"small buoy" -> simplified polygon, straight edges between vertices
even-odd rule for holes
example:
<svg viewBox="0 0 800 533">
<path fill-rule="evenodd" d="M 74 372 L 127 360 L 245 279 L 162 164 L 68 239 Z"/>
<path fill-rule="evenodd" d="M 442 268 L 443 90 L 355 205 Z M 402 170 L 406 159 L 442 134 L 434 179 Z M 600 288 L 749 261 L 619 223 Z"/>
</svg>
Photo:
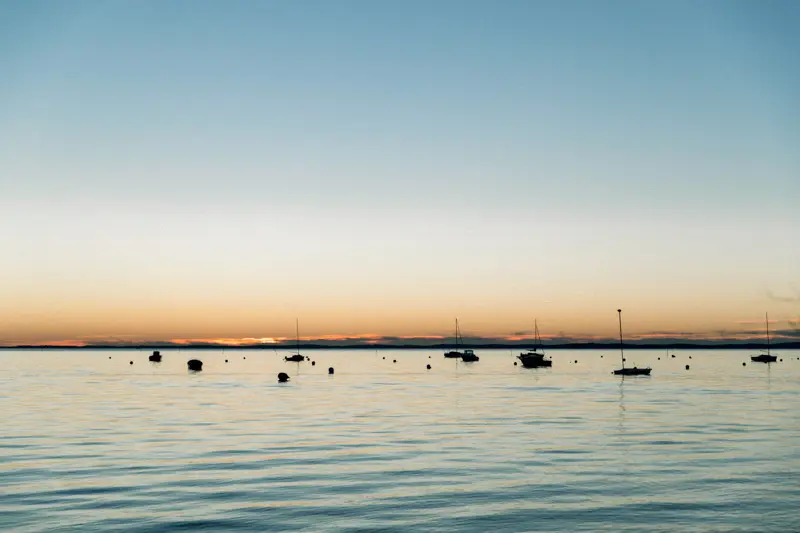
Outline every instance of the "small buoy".
<svg viewBox="0 0 800 533">
<path fill-rule="evenodd" d="M 243 356 L 243 359 L 245 359 L 247 358 Z"/>
<path fill-rule="evenodd" d="M 196 359 L 192 359 L 187 362 L 188 369 L 192 371 L 201 371 L 203 365 L 202 361 Z"/>
<path fill-rule="evenodd" d="M 660 360 L 660 357 L 656 358 L 659 360 Z"/>
<path fill-rule="evenodd" d="M 692 357 L 690 356 L 687 358 L 692 359 Z"/>
<path fill-rule="evenodd" d="M 278 381 L 282 383 L 285 382 L 289 381 L 290 378 L 289 378 L 288 374 L 282 372 L 278 374 Z"/>
<path fill-rule="evenodd" d="M 623 362 L 627 361 L 627 359 L 623 357 L 622 360 Z"/>
<path fill-rule="evenodd" d="M 316 362 L 315 364 L 315 361 L 312 361 L 312 366 L 315 366 Z"/>
<path fill-rule="evenodd" d="M 746 362 L 744 362 L 743 361 L 742 366 L 746 366 Z"/>
<path fill-rule="evenodd" d="M 111 356 L 109 356 L 108 359 L 111 359 Z"/>
<path fill-rule="evenodd" d="M 781 358 L 778 360 L 781 362 L 784 360 Z"/>
<path fill-rule="evenodd" d="M 334 369 L 333 367 L 329 367 L 328 372 L 328 374 L 332 375 L 333 373 L 334 375 Z"/>
<path fill-rule="evenodd" d="M 514 366 L 517 366 L 518 365 L 516 361 L 514 362 Z"/>
<path fill-rule="evenodd" d="M 225 363 L 228 363 L 229 362 L 228 359 L 225 359 Z"/>
<path fill-rule="evenodd" d="M 603 356 L 601 353 L 600 357 L 603 358 Z"/>
<path fill-rule="evenodd" d="M 394 360 L 393 359 L 393 363 L 396 363 L 398 361 Z"/>
<path fill-rule="evenodd" d="M 385 356 L 381 358 L 384 360 L 387 358 Z"/>
<path fill-rule="evenodd" d="M 430 359 L 431 357 L 429 354 L 428 358 Z"/>
<path fill-rule="evenodd" d="M 677 357 L 673 354 L 670 356 L 673 358 Z"/>
<path fill-rule="evenodd" d="M 431 369 L 431 365 L 429 364 L 425 366 L 427 367 L 426 368 L 429 370 Z"/>
<path fill-rule="evenodd" d="M 133 365 L 133 361 L 129 361 L 131 362 L 128 364 Z"/>
<path fill-rule="evenodd" d="M 690 365 L 687 364 L 685 367 L 686 370 L 689 370 L 690 369 Z"/>
<path fill-rule="evenodd" d="M 575 360 L 574 363 L 577 364 L 578 362 L 578 360 Z"/>
</svg>

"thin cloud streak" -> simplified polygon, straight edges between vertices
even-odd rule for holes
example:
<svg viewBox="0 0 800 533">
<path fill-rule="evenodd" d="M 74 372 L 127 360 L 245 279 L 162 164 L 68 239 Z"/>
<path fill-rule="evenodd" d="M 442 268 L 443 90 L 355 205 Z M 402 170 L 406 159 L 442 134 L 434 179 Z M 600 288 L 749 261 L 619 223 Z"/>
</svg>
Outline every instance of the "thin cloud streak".
<svg viewBox="0 0 800 533">
<path fill-rule="evenodd" d="M 776 295 L 771 291 L 767 290 L 767 295 L 769 299 L 777 302 L 788 303 L 800 303 L 800 291 L 797 287 L 793 287 L 792 291 L 795 295 L 791 296 Z"/>
</svg>

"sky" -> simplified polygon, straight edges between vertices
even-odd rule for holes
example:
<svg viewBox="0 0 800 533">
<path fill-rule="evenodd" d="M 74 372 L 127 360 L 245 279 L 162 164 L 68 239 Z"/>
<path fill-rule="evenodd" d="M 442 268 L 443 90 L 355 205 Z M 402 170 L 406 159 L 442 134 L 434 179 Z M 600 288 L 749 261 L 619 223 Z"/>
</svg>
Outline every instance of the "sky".
<svg viewBox="0 0 800 533">
<path fill-rule="evenodd" d="M 798 338 L 800 323 L 800 3 L 788 1 L 450 1 L 218 1 L 62 2 L 7 0 L 0 10 L 0 345 L 222 339 L 279 339 L 294 336 L 297 318 L 303 339 L 452 337 L 456 316 L 466 337 L 504 339 L 529 335 L 535 318 L 544 338 L 591 339 L 615 336 L 618 308 L 624 308 L 625 331 L 635 338 L 717 338 L 762 336 L 765 311 L 780 339 Z"/>
</svg>

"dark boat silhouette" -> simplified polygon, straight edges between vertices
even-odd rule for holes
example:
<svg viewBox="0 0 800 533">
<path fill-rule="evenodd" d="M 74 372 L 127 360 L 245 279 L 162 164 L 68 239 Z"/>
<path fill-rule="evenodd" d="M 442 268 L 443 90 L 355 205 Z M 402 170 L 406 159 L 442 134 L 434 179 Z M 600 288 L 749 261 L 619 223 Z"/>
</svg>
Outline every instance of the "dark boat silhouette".
<svg viewBox="0 0 800 533">
<path fill-rule="evenodd" d="M 623 344 L 623 339 L 621 317 L 621 309 L 618 308 L 620 341 L 620 351 L 622 367 L 623 368 L 612 371 L 614 375 L 630 376 L 643 375 L 650 375 L 651 371 L 651 367 L 643 368 L 637 368 L 636 366 L 625 368 L 625 362 Z"/>
<path fill-rule="evenodd" d="M 756 356 L 751 356 L 751 361 L 754 362 L 771 363 L 777 361 L 777 356 L 771 355 L 770 350 L 770 342 L 768 322 L 768 313 L 765 313 L 766 334 L 767 346 L 766 353 L 762 353 Z"/>
<path fill-rule="evenodd" d="M 303 362 L 306 358 L 300 354 L 299 349 L 299 322 L 296 318 L 296 349 L 297 353 L 284 357 L 285 361 L 294 362 Z"/>
<path fill-rule="evenodd" d="M 474 362 L 479 361 L 479 357 L 478 356 L 474 354 L 474 351 L 470 349 L 465 349 L 461 357 L 463 362 Z"/>
<path fill-rule="evenodd" d="M 160 362 L 162 361 L 162 357 L 160 353 L 160 351 L 154 351 L 149 357 L 149 361 L 154 362 Z"/>
<path fill-rule="evenodd" d="M 524 368 L 552 367 L 552 359 L 546 359 L 539 333 L 537 321 L 535 319 L 534 328 L 534 348 L 517 356 Z"/>
<path fill-rule="evenodd" d="M 456 317 L 455 322 L 455 339 L 456 349 L 444 353 L 444 358 L 460 358 L 464 355 L 464 351 L 459 351 L 458 348 L 460 341 L 460 334 L 458 320 Z"/>
</svg>

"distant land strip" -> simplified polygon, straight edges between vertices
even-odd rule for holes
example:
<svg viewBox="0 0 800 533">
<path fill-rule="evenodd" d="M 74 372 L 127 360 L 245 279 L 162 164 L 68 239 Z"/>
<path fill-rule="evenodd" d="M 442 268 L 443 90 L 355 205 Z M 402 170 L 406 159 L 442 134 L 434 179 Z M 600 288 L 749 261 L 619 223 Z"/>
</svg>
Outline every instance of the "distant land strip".
<svg viewBox="0 0 800 533">
<path fill-rule="evenodd" d="M 33 345 L 0 346 L 0 350 L 127 350 L 135 349 L 182 350 L 285 350 L 289 349 L 312 350 L 409 350 L 494 349 L 498 350 L 529 349 L 536 347 L 532 344 L 502 343 L 470 344 L 435 344 L 429 345 L 391 344 L 342 344 L 330 345 L 315 343 L 300 343 L 299 347 L 293 343 L 263 343 L 231 345 L 207 343 L 187 344 L 155 343 L 92 345 L 79 346 Z M 748 350 L 767 349 L 767 343 L 742 342 L 738 343 L 718 343 L 708 341 L 704 342 L 639 343 L 635 342 L 627 342 L 622 345 L 624 349 L 635 349 L 728 350 L 737 349 Z M 605 350 L 620 349 L 620 343 L 608 342 L 597 343 L 591 342 L 573 343 L 545 344 L 544 349 L 594 350 L 601 349 Z M 800 349 L 800 342 L 779 342 L 770 344 L 769 348 L 774 350 L 785 349 Z"/>
</svg>

